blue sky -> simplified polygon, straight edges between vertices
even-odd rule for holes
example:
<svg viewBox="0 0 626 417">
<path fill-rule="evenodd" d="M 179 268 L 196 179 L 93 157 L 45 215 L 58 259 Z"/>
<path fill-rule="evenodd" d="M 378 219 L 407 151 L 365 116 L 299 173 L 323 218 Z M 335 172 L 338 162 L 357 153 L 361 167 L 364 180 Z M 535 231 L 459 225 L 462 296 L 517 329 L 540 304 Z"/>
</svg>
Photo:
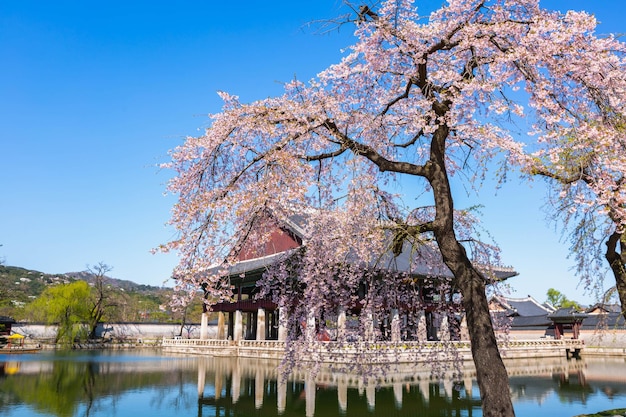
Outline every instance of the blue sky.
<svg viewBox="0 0 626 417">
<path fill-rule="evenodd" d="M 296 77 L 305 81 L 341 58 L 341 48 L 352 44 L 350 27 L 324 34 L 306 24 L 331 18 L 347 11 L 340 0 L 256 2 L 180 1 L 109 1 L 105 2 L 6 0 L 0 1 L 0 186 L 0 256 L 6 264 L 51 273 L 79 271 L 101 261 L 113 267 L 112 276 L 150 285 L 163 285 L 177 261 L 174 255 L 150 254 L 150 249 L 172 238 L 172 230 L 165 227 L 175 197 L 163 195 L 169 173 L 158 170 L 157 164 L 168 160 L 167 152 L 189 135 L 198 135 L 208 123 L 207 114 L 219 111 L 218 89 L 231 92 L 248 101 L 281 93 L 281 83 Z M 571 271 L 572 260 L 567 259 L 567 244 L 559 243 L 560 234 L 547 224 L 541 208 L 545 193 L 540 182 L 531 187 L 512 181 L 496 194 L 486 188 L 480 195 L 486 226 L 503 249 L 503 261 L 521 273 L 510 281 L 516 297 L 531 295 L 544 302 L 547 288 L 556 287 L 570 298 L 591 303 Z M 626 10 L 622 0 L 543 0 L 544 7 L 562 10 L 587 8 L 601 20 L 600 33 L 625 32 Z M 441 1 L 423 0 L 416 2 L 425 13 Z"/>
</svg>

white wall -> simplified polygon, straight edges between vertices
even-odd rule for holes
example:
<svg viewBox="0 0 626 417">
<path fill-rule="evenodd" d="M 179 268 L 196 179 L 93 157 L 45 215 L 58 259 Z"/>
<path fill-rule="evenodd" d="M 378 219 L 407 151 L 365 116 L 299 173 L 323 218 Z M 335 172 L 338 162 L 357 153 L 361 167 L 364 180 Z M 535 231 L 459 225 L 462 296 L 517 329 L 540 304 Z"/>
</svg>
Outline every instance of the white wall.
<svg viewBox="0 0 626 417">
<path fill-rule="evenodd" d="M 111 337 L 117 339 L 153 339 L 165 337 L 171 338 L 179 334 L 180 330 L 180 324 L 124 323 L 104 323 L 99 326 L 98 334 L 106 338 Z M 54 339 L 56 332 L 56 326 L 49 326 L 41 324 L 17 323 L 12 326 L 13 331 L 34 339 Z M 200 334 L 200 323 L 184 325 L 182 336 L 184 338 L 199 338 Z M 208 333 L 208 338 L 215 338 L 217 334 L 217 326 L 209 326 Z"/>
</svg>

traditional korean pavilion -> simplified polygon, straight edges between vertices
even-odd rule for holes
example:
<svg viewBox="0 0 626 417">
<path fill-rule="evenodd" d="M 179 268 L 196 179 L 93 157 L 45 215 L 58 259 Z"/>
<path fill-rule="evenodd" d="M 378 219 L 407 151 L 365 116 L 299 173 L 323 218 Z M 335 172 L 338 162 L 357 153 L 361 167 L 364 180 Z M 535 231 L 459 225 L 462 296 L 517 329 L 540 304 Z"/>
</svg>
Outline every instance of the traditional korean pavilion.
<svg viewBox="0 0 626 417">
<path fill-rule="evenodd" d="M 237 257 L 238 261 L 228 271 L 228 279 L 235 295 L 233 301 L 217 303 L 210 308 L 218 314 L 218 339 L 245 340 L 286 340 L 287 328 L 286 312 L 269 299 L 257 299 L 258 289 L 256 283 L 270 267 L 288 258 L 299 249 L 306 248 L 306 216 L 293 216 L 278 224 L 272 221 L 268 240 L 261 250 L 252 251 L 244 246 Z M 452 296 L 437 288 L 436 282 L 453 278 L 451 271 L 441 262 L 437 265 L 415 262 L 416 252 L 433 251 L 437 249 L 424 245 L 417 249 L 405 242 L 400 253 L 388 252 L 380 256 L 376 268 L 409 275 L 421 284 L 420 293 L 422 310 L 418 311 L 412 306 L 400 306 L 381 317 L 369 317 L 369 326 L 377 330 L 371 332 L 373 340 L 448 340 L 461 338 L 464 314 L 459 303 L 455 303 L 454 308 L 447 308 L 448 314 L 439 314 L 441 303 L 453 304 Z M 359 316 L 361 304 L 348 302 L 332 315 L 336 320 L 335 332 L 316 333 L 319 340 L 341 340 L 347 337 L 346 327 L 351 317 Z M 518 274 L 512 268 L 497 268 L 495 272 L 497 280 L 505 280 Z M 312 317 L 306 321 L 310 328 L 316 327 L 316 318 Z M 203 314 L 202 329 L 206 329 L 207 314 Z M 207 330 L 201 330 L 201 339 L 206 337 Z"/>
<path fill-rule="evenodd" d="M 554 338 L 558 340 L 565 335 L 566 331 L 571 330 L 573 339 L 578 339 L 579 337 L 583 321 L 588 317 L 588 314 L 578 312 L 573 306 L 568 308 L 560 308 L 547 317 L 554 323 Z"/>
</svg>

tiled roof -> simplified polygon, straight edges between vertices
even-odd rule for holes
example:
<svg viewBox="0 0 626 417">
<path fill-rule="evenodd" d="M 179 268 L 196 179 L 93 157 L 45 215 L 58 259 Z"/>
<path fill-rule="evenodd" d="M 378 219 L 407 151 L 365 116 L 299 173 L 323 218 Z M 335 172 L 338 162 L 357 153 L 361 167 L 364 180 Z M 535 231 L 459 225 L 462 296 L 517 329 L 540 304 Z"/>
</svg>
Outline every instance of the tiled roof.
<svg viewBox="0 0 626 417">
<path fill-rule="evenodd" d="M 370 263 L 369 267 L 375 269 L 428 277 L 451 278 L 453 277 L 452 273 L 440 258 L 435 247 L 427 245 L 423 245 L 418 248 L 414 248 L 408 243 L 404 243 L 403 250 L 397 257 L 390 250 L 374 262 Z M 238 262 L 229 269 L 229 276 L 238 275 L 267 268 L 290 257 L 294 253 L 295 249 L 290 250 L 262 257 Z M 503 268 L 495 267 L 494 271 L 497 278 L 503 280 L 518 274 L 511 268 Z"/>
<path fill-rule="evenodd" d="M 501 296 L 497 296 L 496 299 L 506 308 L 511 310 L 512 315 L 527 317 L 546 315 L 554 312 L 554 310 L 536 301 L 533 297 L 529 296 L 524 298 L 510 298 Z"/>
<path fill-rule="evenodd" d="M 560 308 L 548 316 L 551 318 L 557 319 L 564 318 L 585 318 L 589 315 L 583 313 L 579 313 L 577 309 L 573 307 L 569 307 L 565 308 Z"/>
<path fill-rule="evenodd" d="M 516 316 L 512 318 L 511 328 L 518 328 L 522 327 L 526 328 L 531 327 L 540 327 L 544 328 L 553 324 L 547 317 L 547 315 L 543 315 L 535 316 Z"/>
<path fill-rule="evenodd" d="M 452 278 L 453 274 L 444 263 L 437 249 L 434 245 L 430 245 L 426 244 L 416 247 L 406 241 L 403 245 L 402 251 L 397 257 L 390 250 L 386 253 L 371 266 L 375 268 L 428 277 L 439 277 Z M 493 270 L 498 279 L 503 280 L 518 275 L 512 268 L 502 267 L 494 267 Z"/>
<path fill-rule="evenodd" d="M 594 310 L 599 310 L 610 313 L 621 313 L 622 309 L 620 304 L 609 304 L 599 303 L 589 307 L 586 311 L 586 312 L 590 312 Z"/>
<path fill-rule="evenodd" d="M 405 240 L 401 252 L 397 257 L 390 249 L 367 266 L 370 268 L 427 277 L 452 278 L 453 274 L 443 262 L 438 250 L 434 244 L 424 244 L 417 247 Z M 257 258 L 241 261 L 230 267 L 229 274 L 233 276 L 261 270 L 286 259 L 294 253 L 295 249 Z M 292 215 L 283 220 L 284 227 L 288 229 L 303 241 L 305 241 L 308 215 L 303 215 Z M 493 271 L 499 281 L 518 275 L 512 268 L 503 267 L 494 267 Z M 393 239 L 393 235 L 389 234 L 389 240 Z M 352 261 L 357 262 L 356 257 Z"/>
<path fill-rule="evenodd" d="M 269 268 L 271 266 L 287 259 L 294 253 L 293 248 L 292 250 L 281 252 L 263 257 L 240 261 L 229 268 L 229 276 L 238 275 Z"/>
<path fill-rule="evenodd" d="M 301 239 L 304 239 L 305 235 L 305 230 L 307 222 L 306 216 L 302 215 L 292 215 L 287 218 L 284 223 L 293 233 Z"/>
<path fill-rule="evenodd" d="M 623 315 L 619 313 L 610 313 L 606 314 L 598 314 L 588 315 L 582 323 L 582 329 L 604 329 L 608 330 L 615 329 L 626 329 L 626 324 Z"/>
</svg>

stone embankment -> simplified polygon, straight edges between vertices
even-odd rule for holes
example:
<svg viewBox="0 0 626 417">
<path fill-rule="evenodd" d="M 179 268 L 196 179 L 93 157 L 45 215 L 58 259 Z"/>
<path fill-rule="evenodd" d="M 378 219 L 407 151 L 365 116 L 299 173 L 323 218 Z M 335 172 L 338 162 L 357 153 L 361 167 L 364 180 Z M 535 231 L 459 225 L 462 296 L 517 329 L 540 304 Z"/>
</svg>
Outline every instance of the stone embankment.
<svg viewBox="0 0 626 417">
<path fill-rule="evenodd" d="M 585 349 L 584 354 L 587 356 L 626 356 L 626 331 L 622 330 L 617 330 L 607 329 L 593 332 L 583 333 L 580 338 L 585 342 Z"/>
</svg>

